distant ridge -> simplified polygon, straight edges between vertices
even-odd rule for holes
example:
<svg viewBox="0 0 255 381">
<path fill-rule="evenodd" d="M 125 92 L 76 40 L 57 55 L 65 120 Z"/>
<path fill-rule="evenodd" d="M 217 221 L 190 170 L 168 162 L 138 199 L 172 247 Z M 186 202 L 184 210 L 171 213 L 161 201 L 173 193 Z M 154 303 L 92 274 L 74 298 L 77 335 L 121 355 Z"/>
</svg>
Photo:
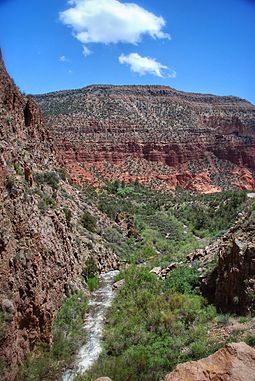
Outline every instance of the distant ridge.
<svg viewBox="0 0 255 381">
<path fill-rule="evenodd" d="M 254 178 L 255 164 L 255 106 L 243 99 L 233 96 L 220 96 L 182 92 L 166 86 L 129 86 L 93 85 L 81 89 L 62 91 L 34 96 L 44 111 L 48 127 L 58 143 L 62 160 L 76 181 L 89 181 L 97 186 L 101 181 L 118 180 L 126 182 L 139 181 L 157 189 L 174 190 L 178 187 L 207 193 L 236 188 L 253 190 L 255 186 Z"/>
</svg>

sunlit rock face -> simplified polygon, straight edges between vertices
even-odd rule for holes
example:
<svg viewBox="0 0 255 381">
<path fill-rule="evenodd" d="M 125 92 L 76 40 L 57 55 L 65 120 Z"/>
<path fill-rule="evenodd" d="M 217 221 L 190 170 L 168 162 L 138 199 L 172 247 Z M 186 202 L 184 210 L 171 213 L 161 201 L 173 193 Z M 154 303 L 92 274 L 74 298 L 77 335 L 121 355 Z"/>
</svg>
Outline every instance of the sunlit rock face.
<svg viewBox="0 0 255 381">
<path fill-rule="evenodd" d="M 235 343 L 226 345 L 227 346 L 208 357 L 198 361 L 193 361 L 178 365 L 174 371 L 165 377 L 165 381 L 207 381 L 211 380 L 218 381 L 244 381 L 248 380 L 253 381 L 255 380 L 255 349 L 244 343 Z"/>
<path fill-rule="evenodd" d="M 255 106 L 241 98 L 186 93 L 162 86 L 92 86 L 78 90 L 58 92 L 42 95 L 36 97 L 44 112 L 49 130 L 56 139 L 60 153 L 60 157 L 76 182 L 85 180 L 98 185 L 102 179 L 111 180 L 117 179 L 126 182 L 137 181 L 151 184 L 154 188 L 173 190 L 179 187 L 205 193 L 209 193 L 232 188 L 247 189 L 251 190 L 255 188 L 254 176 L 255 164 Z"/>
</svg>

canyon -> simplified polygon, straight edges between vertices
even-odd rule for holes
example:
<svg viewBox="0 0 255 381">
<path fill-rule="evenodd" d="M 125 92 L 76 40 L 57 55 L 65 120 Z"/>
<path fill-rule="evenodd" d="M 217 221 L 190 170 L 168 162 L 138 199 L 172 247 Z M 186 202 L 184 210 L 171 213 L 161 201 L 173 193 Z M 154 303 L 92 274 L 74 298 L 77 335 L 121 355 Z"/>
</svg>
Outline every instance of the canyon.
<svg viewBox="0 0 255 381">
<path fill-rule="evenodd" d="M 95 85 L 76 90 L 56 92 L 34 96 L 44 112 L 48 128 L 57 144 L 59 158 L 75 182 L 87 181 L 94 185 L 99 186 L 110 180 L 116 180 L 128 183 L 137 181 L 149 185 L 158 190 L 173 190 L 181 188 L 204 193 L 211 193 L 229 189 L 253 190 L 255 186 L 254 176 L 255 166 L 255 106 L 239 97 L 206 95 L 181 92 L 171 88 L 162 86 L 121 86 Z"/>
<path fill-rule="evenodd" d="M 157 191 L 174 191 L 180 188 L 201 193 L 213 193 L 231 189 L 255 190 L 255 106 L 239 98 L 185 93 L 163 86 L 92 86 L 78 90 L 58 92 L 31 97 L 22 95 L 7 72 L 0 51 L 0 257 L 1 261 L 0 284 L 0 363 L 1 381 L 14 381 L 27 356 L 43 343 L 50 347 L 53 341 L 53 325 L 63 301 L 80 291 L 90 297 L 84 274 L 88 267 L 88 260 L 92 260 L 98 274 L 120 269 L 120 260 L 116 246 L 123 246 L 127 252 L 132 246 L 125 246 L 129 238 L 135 247 L 141 245 L 146 238 L 136 226 L 137 221 L 131 210 L 120 209 L 118 205 L 125 202 L 125 192 L 147 197 L 144 189 L 137 192 L 124 184 L 132 183 L 145 185 Z M 254 313 L 254 210 L 251 210 L 218 241 L 216 251 L 211 245 L 207 248 L 219 261 L 213 272 L 203 282 L 209 301 L 225 312 L 249 314 Z M 112 218 L 105 208 L 112 205 L 114 192 L 100 187 L 115 180 L 121 185 L 114 194 L 124 198 L 117 199 L 118 211 Z M 166 220 L 158 217 L 169 201 L 156 208 L 164 193 L 156 193 L 157 200 L 153 214 L 144 215 L 162 223 L 164 232 Z M 101 314 L 103 306 L 99 304 L 100 335 L 95 331 L 92 343 L 101 344 Z M 169 221 L 182 229 L 180 236 L 185 238 L 188 227 L 176 221 L 173 215 Z M 112 300 L 113 292 L 107 283 L 106 308 Z M 133 199 L 129 206 L 138 208 L 144 204 Z M 85 191 L 88 184 L 93 185 L 93 198 Z M 167 247 L 168 234 L 160 238 Z M 88 314 L 89 322 L 93 324 L 93 316 Z M 138 267 L 145 262 L 137 260 Z M 122 267 L 128 266 L 123 259 Z"/>
</svg>

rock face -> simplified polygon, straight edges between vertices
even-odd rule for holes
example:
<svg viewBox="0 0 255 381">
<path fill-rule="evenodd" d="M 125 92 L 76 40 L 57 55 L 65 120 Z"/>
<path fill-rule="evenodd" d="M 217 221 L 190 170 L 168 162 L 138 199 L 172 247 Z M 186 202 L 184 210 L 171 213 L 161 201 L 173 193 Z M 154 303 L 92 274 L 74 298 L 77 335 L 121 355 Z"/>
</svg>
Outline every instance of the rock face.
<svg viewBox="0 0 255 381">
<path fill-rule="evenodd" d="M 204 249 L 199 249 L 188 255 L 187 260 L 190 262 L 198 262 L 200 267 L 206 268 L 209 262 L 216 260 L 217 262 L 214 268 L 205 277 L 202 281 L 201 289 L 203 293 L 207 298 L 209 302 L 215 304 L 219 312 L 228 313 L 234 313 L 243 315 L 255 312 L 255 213 L 252 201 L 251 204 L 246 211 L 241 214 L 235 224 L 220 238 Z"/>
<path fill-rule="evenodd" d="M 181 92 L 168 87 L 158 86 L 91 86 L 79 90 L 58 92 L 35 96 L 45 114 L 48 126 L 57 140 L 61 159 L 72 176 L 78 182 L 84 179 L 96 184 L 102 182 L 102 177 L 106 180 L 118 179 L 127 182 L 137 181 L 149 184 L 158 189 L 168 189 L 173 190 L 177 187 L 205 193 L 215 192 L 228 188 L 254 189 L 255 151 L 255 105 L 236 97 L 221 97 Z"/>
<path fill-rule="evenodd" d="M 165 381 L 244 381 L 255 381 L 255 349 L 252 348 L 244 343 L 236 343 L 228 345 L 214 354 L 204 359 L 197 361 L 188 362 L 177 366 L 175 370 L 165 377 Z"/>
<path fill-rule="evenodd" d="M 61 169 L 55 158 L 55 148 L 45 128 L 41 112 L 33 99 L 22 96 L 7 73 L 0 53 L 0 220 L 0 339 L 1 381 L 12 381 L 15 377 L 18 365 L 23 362 L 25 354 L 33 349 L 38 342 L 52 342 L 52 324 L 65 294 L 84 288 L 81 278 L 82 269 L 88 257 L 92 255 L 99 271 L 116 268 L 118 264 L 115 254 L 105 247 L 102 238 L 100 243 L 95 243 L 91 234 L 79 225 L 79 220 L 84 209 L 89 209 L 92 214 L 96 216 L 100 224 L 109 224 L 110 221 L 100 222 L 101 214 L 93 205 L 87 206 L 78 191 L 60 177 Z"/>
</svg>

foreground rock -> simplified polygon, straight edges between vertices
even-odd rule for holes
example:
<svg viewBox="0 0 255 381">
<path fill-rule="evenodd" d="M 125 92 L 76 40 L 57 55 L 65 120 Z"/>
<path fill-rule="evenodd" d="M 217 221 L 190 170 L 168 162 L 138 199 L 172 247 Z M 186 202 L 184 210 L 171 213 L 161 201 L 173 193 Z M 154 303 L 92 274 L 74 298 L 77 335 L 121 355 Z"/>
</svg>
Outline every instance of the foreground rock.
<svg viewBox="0 0 255 381">
<path fill-rule="evenodd" d="M 125 283 L 125 279 L 122 279 L 118 281 L 113 284 L 112 288 L 115 290 L 120 290 L 123 286 L 124 288 Z"/>
<path fill-rule="evenodd" d="M 178 365 L 174 371 L 165 377 L 165 381 L 240 381 L 255 381 L 255 350 L 246 344 L 244 343 L 236 343 L 228 345 L 214 354 L 204 359 L 197 361 L 193 361 Z"/>
<path fill-rule="evenodd" d="M 101 377 L 99 378 L 98 378 L 94 381 L 112 381 L 110 378 L 106 377 Z"/>
</svg>

